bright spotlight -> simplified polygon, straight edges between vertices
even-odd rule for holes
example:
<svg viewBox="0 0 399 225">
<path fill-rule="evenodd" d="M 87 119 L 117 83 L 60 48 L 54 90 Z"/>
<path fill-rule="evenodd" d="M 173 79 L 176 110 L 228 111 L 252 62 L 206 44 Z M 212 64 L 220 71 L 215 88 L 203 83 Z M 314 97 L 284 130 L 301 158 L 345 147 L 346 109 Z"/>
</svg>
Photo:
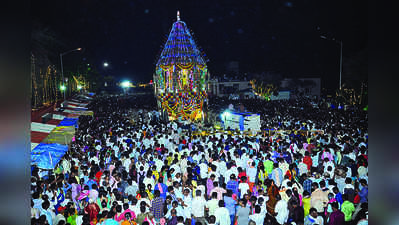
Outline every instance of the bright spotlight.
<svg viewBox="0 0 399 225">
<path fill-rule="evenodd" d="M 105 66 L 103 67 L 108 67 L 110 65 L 106 62 L 105 61 L 103 65 Z"/>
<path fill-rule="evenodd" d="M 77 85 L 77 89 L 80 90 L 82 89 L 82 86 L 81 85 Z"/>
<path fill-rule="evenodd" d="M 231 116 L 231 113 L 227 111 L 226 111 L 222 113 L 221 116 L 222 118 L 226 118 Z"/>
<path fill-rule="evenodd" d="M 127 88 L 130 87 L 130 81 L 125 81 L 121 83 L 121 85 L 123 88 Z"/>
<path fill-rule="evenodd" d="M 61 92 L 62 91 L 66 90 L 66 86 L 65 85 L 61 85 L 60 88 Z"/>
</svg>

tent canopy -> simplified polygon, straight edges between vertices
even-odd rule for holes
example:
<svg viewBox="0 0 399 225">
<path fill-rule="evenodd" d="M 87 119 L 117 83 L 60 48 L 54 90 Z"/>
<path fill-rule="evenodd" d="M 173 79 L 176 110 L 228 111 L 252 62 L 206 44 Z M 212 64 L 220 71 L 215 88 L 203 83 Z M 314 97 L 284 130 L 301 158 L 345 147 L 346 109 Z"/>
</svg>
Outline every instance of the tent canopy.
<svg viewBox="0 0 399 225">
<path fill-rule="evenodd" d="M 75 126 L 73 127 L 78 128 L 78 118 L 65 118 L 57 125 L 60 126 Z"/>
<path fill-rule="evenodd" d="M 31 165 L 35 165 L 39 168 L 44 169 L 54 169 L 54 168 L 68 150 L 68 146 L 55 143 L 48 144 L 42 143 L 41 143 L 35 147 L 31 152 Z"/>
<path fill-rule="evenodd" d="M 72 138 L 75 134 L 75 127 L 73 126 L 58 126 L 41 142 L 49 144 L 52 143 L 56 143 L 65 145 L 69 144 L 72 140 Z"/>
</svg>

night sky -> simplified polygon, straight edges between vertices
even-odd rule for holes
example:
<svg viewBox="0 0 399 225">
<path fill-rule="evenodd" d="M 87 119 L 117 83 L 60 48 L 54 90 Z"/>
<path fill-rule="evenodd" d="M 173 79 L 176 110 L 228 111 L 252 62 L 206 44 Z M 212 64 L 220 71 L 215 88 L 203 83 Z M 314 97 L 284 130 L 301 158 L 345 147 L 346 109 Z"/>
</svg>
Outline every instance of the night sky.
<svg viewBox="0 0 399 225">
<path fill-rule="evenodd" d="M 287 77 L 322 77 L 325 84 L 338 84 L 340 44 L 319 38 L 322 33 L 343 41 L 343 59 L 350 57 L 367 48 L 367 5 L 364 1 L 286 0 L 251 0 L 247 1 L 229 0 L 168 1 L 154 0 L 40 0 L 32 2 L 31 13 L 33 21 L 37 21 L 50 29 L 68 43 L 69 49 L 80 47 L 85 49 L 84 53 L 68 56 L 95 63 L 102 74 L 109 74 L 119 78 L 127 78 L 136 81 L 149 81 L 155 69 L 155 64 L 173 24 L 176 20 L 176 11 L 180 10 L 181 18 L 193 32 L 197 44 L 205 54 L 211 76 L 226 73 L 226 63 L 238 60 L 241 73 L 252 72 L 273 71 Z M 111 66 L 105 70 L 101 67 L 105 60 Z"/>
</svg>

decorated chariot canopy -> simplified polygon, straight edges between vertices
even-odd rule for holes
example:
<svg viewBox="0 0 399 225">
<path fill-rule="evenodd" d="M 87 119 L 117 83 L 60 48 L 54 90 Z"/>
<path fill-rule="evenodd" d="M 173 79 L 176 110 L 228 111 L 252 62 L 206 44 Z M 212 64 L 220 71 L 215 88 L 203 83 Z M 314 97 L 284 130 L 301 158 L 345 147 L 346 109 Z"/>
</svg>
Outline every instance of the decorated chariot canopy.
<svg viewBox="0 0 399 225">
<path fill-rule="evenodd" d="M 187 27 L 186 23 L 180 20 L 179 10 L 177 13 L 177 20 L 173 25 L 171 31 L 162 51 L 156 66 L 156 70 L 154 76 L 154 88 L 157 98 L 159 107 L 163 112 L 167 113 L 170 120 L 182 119 L 185 120 L 202 120 L 204 117 L 204 104 L 207 98 L 207 84 L 209 77 L 206 64 L 194 40 Z"/>
</svg>

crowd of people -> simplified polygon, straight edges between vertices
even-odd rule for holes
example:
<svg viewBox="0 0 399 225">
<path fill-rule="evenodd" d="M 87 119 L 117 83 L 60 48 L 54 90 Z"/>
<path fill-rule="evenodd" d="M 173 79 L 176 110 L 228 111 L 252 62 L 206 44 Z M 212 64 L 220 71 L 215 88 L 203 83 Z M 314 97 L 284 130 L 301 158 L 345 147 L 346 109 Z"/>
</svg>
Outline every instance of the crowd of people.
<svg viewBox="0 0 399 225">
<path fill-rule="evenodd" d="M 348 110 L 333 108 L 320 101 L 314 105 L 310 99 L 301 99 L 261 103 L 257 100 L 241 100 L 246 110 L 261 114 L 262 120 L 262 129 L 275 129 L 273 133 L 263 132 L 253 135 L 214 129 L 206 135 L 194 135 L 191 126 L 177 122 L 165 122 L 148 112 L 156 110 L 156 103 L 153 96 L 138 96 L 120 97 L 98 96 L 88 106 L 95 116 L 81 116 L 74 140 L 66 154 L 54 170 L 43 170 L 33 166 L 31 179 L 31 224 L 70 225 L 124 225 L 128 224 L 147 225 L 225 225 L 296 224 L 313 225 L 368 224 L 368 144 L 367 113 L 355 108 Z M 209 107 L 223 108 L 230 104 L 227 100 L 210 99 Z M 132 111 L 139 115 L 132 119 Z"/>
</svg>

